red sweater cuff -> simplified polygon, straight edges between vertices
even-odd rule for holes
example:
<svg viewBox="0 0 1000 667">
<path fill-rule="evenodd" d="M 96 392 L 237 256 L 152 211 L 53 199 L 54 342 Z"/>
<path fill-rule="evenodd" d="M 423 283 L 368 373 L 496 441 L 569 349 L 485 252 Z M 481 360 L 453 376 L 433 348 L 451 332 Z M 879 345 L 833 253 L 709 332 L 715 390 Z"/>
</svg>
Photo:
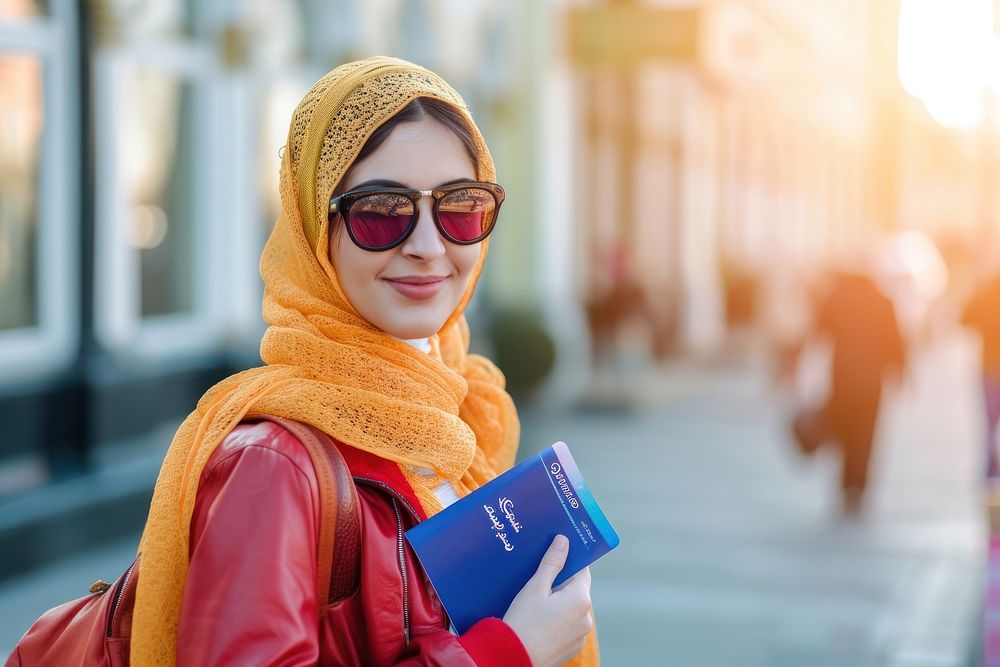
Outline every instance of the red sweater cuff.
<svg viewBox="0 0 1000 667">
<path fill-rule="evenodd" d="M 532 667 L 531 660 L 519 638 L 510 626 L 498 618 L 485 618 L 474 624 L 467 632 L 457 639 L 479 667 Z"/>
</svg>

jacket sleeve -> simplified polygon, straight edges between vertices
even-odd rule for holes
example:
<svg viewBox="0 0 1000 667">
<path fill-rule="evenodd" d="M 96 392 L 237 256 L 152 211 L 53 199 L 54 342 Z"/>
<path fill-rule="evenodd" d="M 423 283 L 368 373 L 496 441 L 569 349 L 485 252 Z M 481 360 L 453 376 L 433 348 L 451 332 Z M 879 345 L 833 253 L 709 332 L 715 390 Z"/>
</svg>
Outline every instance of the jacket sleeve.
<svg viewBox="0 0 1000 667">
<path fill-rule="evenodd" d="M 189 564 L 185 584 L 176 651 L 176 664 L 206 666 L 244 664 L 294 667 L 319 663 L 318 603 L 315 591 L 317 572 L 317 539 L 319 524 L 319 491 L 313 469 L 305 470 L 285 453 L 264 446 L 248 445 L 222 459 L 206 474 L 198 491 L 190 533 Z M 481 667 L 500 666 L 530 667 L 531 661 L 513 629 L 499 619 L 483 619 L 459 638 L 445 630 L 414 638 L 401 665 L 450 665 L 472 661 Z"/>
<path fill-rule="evenodd" d="M 264 446 L 247 445 L 216 464 L 200 487 L 191 524 L 189 565 L 185 584 L 176 652 L 177 665 L 279 665 L 287 667 L 318 663 L 318 605 L 315 592 L 318 513 L 313 505 L 315 476 L 304 473 L 286 454 Z"/>
<path fill-rule="evenodd" d="M 447 630 L 443 630 L 414 638 L 409 645 L 411 657 L 397 664 L 401 667 L 434 666 L 448 667 L 452 665 L 467 664 L 469 659 L 479 667 L 532 667 L 531 660 L 519 638 L 510 626 L 498 618 L 486 618 L 477 622 L 462 635 L 457 637 Z"/>
</svg>

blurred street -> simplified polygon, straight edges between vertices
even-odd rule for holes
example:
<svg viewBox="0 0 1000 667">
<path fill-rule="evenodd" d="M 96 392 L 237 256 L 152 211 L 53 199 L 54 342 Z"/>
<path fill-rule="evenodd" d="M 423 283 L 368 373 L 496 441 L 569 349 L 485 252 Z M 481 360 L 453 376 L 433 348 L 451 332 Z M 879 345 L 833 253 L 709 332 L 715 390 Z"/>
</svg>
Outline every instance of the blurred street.
<svg viewBox="0 0 1000 667">
<path fill-rule="evenodd" d="M 628 383 L 637 406 L 629 411 L 523 412 L 523 457 L 559 438 L 567 442 L 623 541 L 620 548 L 593 566 L 593 591 L 605 665 L 623 665 L 856 666 L 942 667 L 971 665 L 978 634 L 985 529 L 976 485 L 979 406 L 973 345 L 967 339 L 955 339 L 920 352 L 902 392 L 888 397 L 873 466 L 872 493 L 866 514 L 856 521 L 839 519 L 836 493 L 837 465 L 831 452 L 822 451 L 812 460 L 798 456 L 785 435 L 788 407 L 770 387 L 762 364 L 731 360 L 707 364 L 679 360 Z M 0 588 L 0 651 L 5 653 L 42 610 L 83 593 L 95 578 L 113 579 L 130 561 L 137 535 L 8 582 Z"/>
<path fill-rule="evenodd" d="M 985 531 L 976 485 L 979 406 L 972 347 L 958 341 L 928 351 L 916 360 L 908 388 L 888 401 L 874 460 L 870 512 L 855 522 L 838 519 L 835 458 L 822 451 L 812 461 L 796 456 L 786 435 L 786 407 L 777 402 L 761 370 L 738 363 L 710 369 L 678 362 L 636 390 L 647 398 L 643 408 L 624 415 L 578 414 L 526 420 L 523 442 L 545 444 L 560 438 L 569 443 L 589 483 L 621 536 L 622 546 L 593 567 L 593 593 L 605 665 L 658 664 L 712 666 L 945 666 L 969 664 L 979 621 Z"/>
</svg>

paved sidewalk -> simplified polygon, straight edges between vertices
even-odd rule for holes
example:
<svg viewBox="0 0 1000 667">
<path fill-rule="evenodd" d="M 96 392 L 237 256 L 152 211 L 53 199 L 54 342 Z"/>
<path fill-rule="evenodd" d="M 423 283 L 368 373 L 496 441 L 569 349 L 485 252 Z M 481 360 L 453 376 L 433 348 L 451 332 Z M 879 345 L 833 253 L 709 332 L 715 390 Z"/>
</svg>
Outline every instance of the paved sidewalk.
<svg viewBox="0 0 1000 667">
<path fill-rule="evenodd" d="M 636 380 L 632 385 L 644 404 L 632 412 L 524 413 L 524 455 L 561 438 L 569 443 L 593 490 L 622 537 L 622 547 L 595 565 L 593 590 L 604 664 L 763 667 L 946 667 L 967 665 L 977 623 L 985 541 L 975 480 L 979 409 L 973 348 L 954 343 L 921 356 L 908 391 L 889 402 L 875 459 L 871 513 L 856 523 L 837 520 L 835 459 L 823 452 L 810 461 L 793 456 L 785 436 L 786 409 L 751 364 L 712 368 L 681 362 Z M 114 579 L 133 557 L 137 535 L 0 586 L 0 655 L 5 655 L 33 618 L 50 606 L 83 594 L 94 578 Z"/>
<path fill-rule="evenodd" d="M 960 341 L 921 355 L 905 392 L 889 399 L 874 460 L 870 513 L 856 522 L 837 517 L 837 464 L 830 451 L 809 460 L 794 456 L 786 436 L 787 409 L 770 389 L 764 375 L 751 367 L 706 369 L 683 363 L 633 384 L 645 405 L 631 414 L 575 414 L 571 416 L 526 416 L 524 442 L 543 446 L 559 438 L 569 443 L 589 483 L 622 537 L 622 546 L 593 567 L 593 595 L 606 665 L 668 664 L 689 666 L 790 667 L 943 667 L 969 664 L 978 625 L 985 543 L 976 479 L 979 407 L 973 351 Z"/>
</svg>

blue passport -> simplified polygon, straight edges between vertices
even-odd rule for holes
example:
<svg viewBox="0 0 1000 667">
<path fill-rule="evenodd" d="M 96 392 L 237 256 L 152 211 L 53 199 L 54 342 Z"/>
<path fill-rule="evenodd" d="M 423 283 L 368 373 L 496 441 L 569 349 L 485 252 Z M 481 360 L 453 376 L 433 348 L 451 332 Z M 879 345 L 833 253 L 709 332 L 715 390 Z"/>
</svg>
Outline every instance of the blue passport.
<svg viewBox="0 0 1000 667">
<path fill-rule="evenodd" d="M 484 617 L 503 617 L 513 599 L 535 572 L 543 555 L 557 534 L 566 535 L 570 544 L 566 565 L 553 582 L 555 587 L 620 544 L 619 538 L 590 491 L 566 445 L 558 442 L 528 459 L 406 532 L 407 537 L 458 632 L 463 633 Z"/>
</svg>

